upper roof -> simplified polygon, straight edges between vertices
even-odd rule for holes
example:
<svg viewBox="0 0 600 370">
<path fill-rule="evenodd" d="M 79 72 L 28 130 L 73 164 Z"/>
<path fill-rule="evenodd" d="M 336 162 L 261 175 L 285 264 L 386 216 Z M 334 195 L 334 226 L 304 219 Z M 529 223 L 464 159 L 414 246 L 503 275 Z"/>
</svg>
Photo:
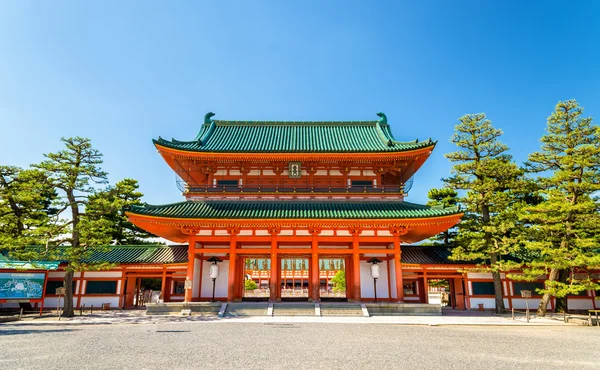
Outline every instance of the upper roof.
<svg viewBox="0 0 600 370">
<path fill-rule="evenodd" d="M 352 202 L 327 202 L 293 201 L 280 202 L 272 201 L 187 201 L 164 205 L 156 205 L 130 206 L 126 211 L 135 214 L 171 218 L 227 219 L 398 219 L 436 217 L 456 214 L 460 213 L 457 207 L 443 209 L 401 201 L 395 202 L 356 201 Z"/>
<path fill-rule="evenodd" d="M 303 153 L 380 152 L 400 152 L 423 148 L 436 145 L 431 139 L 421 142 L 417 140 L 406 142 L 396 141 L 393 136 L 385 114 L 381 113 L 376 114 L 382 118 L 377 121 L 327 122 L 231 121 L 211 120 L 215 113 L 207 113 L 203 124 L 195 139 L 191 141 L 166 140 L 161 138 L 152 141 L 157 145 L 179 150 L 197 152 L 214 152 L 283 153 L 299 152 Z"/>
</svg>

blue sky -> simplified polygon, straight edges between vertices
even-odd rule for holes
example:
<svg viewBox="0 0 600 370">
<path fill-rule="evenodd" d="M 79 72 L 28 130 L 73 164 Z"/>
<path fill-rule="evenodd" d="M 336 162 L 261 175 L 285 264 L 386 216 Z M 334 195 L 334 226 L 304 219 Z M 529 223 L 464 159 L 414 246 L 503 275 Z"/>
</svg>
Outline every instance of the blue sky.
<svg viewBox="0 0 600 370">
<path fill-rule="evenodd" d="M 440 178 L 448 176 L 450 165 L 442 155 L 454 149 L 448 141 L 459 116 L 483 111 L 505 133 L 503 140 L 519 163 L 538 148 L 547 117 L 559 100 L 575 98 L 586 108 L 586 115 L 600 117 L 600 5 L 594 1 L 398 1 L 390 2 L 312 1 L 175 2 L 159 1 L 4 1 L 0 2 L 0 123 L 1 127 L 0 164 L 26 165 L 43 160 L 42 153 L 60 150 L 60 136 L 82 136 L 91 138 L 94 146 L 104 153 L 104 167 L 113 183 L 125 177 L 138 178 L 147 203 L 168 203 L 182 200 L 173 173 L 157 153 L 150 140 L 159 137 L 193 140 L 207 111 L 216 112 L 215 119 L 264 120 L 372 120 L 380 110 L 386 113 L 397 140 L 434 138 L 439 141 L 431 157 L 416 176 L 415 185 L 407 200 L 425 203 L 428 189 L 441 186 Z"/>
</svg>

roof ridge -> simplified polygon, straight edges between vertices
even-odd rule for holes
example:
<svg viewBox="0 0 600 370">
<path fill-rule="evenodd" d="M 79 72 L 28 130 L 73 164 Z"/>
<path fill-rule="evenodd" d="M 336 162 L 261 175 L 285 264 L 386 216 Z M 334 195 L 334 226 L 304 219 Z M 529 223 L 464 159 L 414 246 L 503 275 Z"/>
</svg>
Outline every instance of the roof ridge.
<svg viewBox="0 0 600 370">
<path fill-rule="evenodd" d="M 379 121 L 245 121 L 223 120 L 216 120 L 212 121 L 218 126 L 260 126 L 264 125 L 281 126 L 295 126 L 304 125 L 325 126 L 329 125 L 334 126 L 360 126 L 365 125 L 372 126 L 376 125 Z"/>
</svg>

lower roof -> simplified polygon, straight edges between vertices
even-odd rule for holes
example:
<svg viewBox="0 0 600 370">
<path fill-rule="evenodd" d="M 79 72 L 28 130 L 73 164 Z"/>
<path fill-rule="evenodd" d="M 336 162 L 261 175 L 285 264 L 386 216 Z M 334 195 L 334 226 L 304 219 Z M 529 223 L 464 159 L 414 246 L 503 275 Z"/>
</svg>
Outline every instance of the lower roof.
<svg viewBox="0 0 600 370">
<path fill-rule="evenodd" d="M 97 262 L 106 262 L 120 264 L 167 264 L 188 263 L 188 245 L 115 245 L 108 248 L 104 251 L 94 252 L 88 262 L 92 263 Z M 402 246 L 402 263 L 407 264 L 475 264 L 475 262 L 455 261 L 449 259 L 451 252 L 451 248 L 436 246 Z M 53 262 L 43 261 L 33 263 L 27 262 L 10 260 L 0 252 L 0 268 L 5 269 L 28 269 L 57 270 L 59 262 L 57 261 Z"/>
<path fill-rule="evenodd" d="M 132 206 L 127 209 L 129 213 L 143 215 L 170 218 L 227 219 L 403 219 L 437 217 L 461 213 L 457 207 L 447 208 L 439 208 L 407 202 L 375 201 L 329 201 L 325 202 L 305 201 L 187 201 L 172 204 Z"/>
</svg>

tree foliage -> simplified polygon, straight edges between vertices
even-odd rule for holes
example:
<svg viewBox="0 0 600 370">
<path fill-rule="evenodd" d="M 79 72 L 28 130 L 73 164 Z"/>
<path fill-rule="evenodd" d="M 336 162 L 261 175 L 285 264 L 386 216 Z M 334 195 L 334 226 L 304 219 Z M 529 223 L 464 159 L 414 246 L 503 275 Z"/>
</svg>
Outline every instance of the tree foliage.
<svg viewBox="0 0 600 370">
<path fill-rule="evenodd" d="M 468 114 L 459 118 L 459 124 L 455 126 L 455 132 L 451 140 L 460 150 L 445 155 L 453 164 L 450 177 L 443 180 L 448 188 L 461 192 L 459 201 L 465 211 L 465 215 L 458 227 L 457 247 L 453 249 L 452 258 L 459 260 L 484 262 L 480 265 L 490 270 L 494 280 L 496 307 L 497 311 L 502 312 L 504 307 L 502 286 L 499 269 L 501 258 L 511 253 L 515 247 L 513 230 L 517 225 L 515 211 L 520 203 L 517 193 L 521 187 L 519 182 L 522 172 L 514 162 L 508 153 L 508 147 L 499 141 L 502 131 L 495 128 L 482 112 L 478 114 Z"/>
<path fill-rule="evenodd" d="M 66 262 L 65 271 L 64 286 L 66 291 L 64 309 L 64 316 L 74 316 L 72 293 L 73 273 L 77 271 L 106 268 L 111 266 L 105 263 L 90 263 L 89 259 L 95 251 L 104 251 L 111 240 L 111 224 L 107 219 L 100 217 L 89 217 L 85 212 L 85 208 L 89 203 L 90 197 L 97 189 L 97 185 L 107 184 L 107 174 L 101 169 L 102 155 L 99 151 L 93 148 L 90 140 L 86 138 L 77 137 L 61 139 L 66 148 L 54 153 L 45 154 L 46 160 L 34 166 L 45 174 L 54 188 L 58 190 L 60 196 L 54 201 L 58 209 L 58 216 L 53 229 L 49 231 L 47 244 L 49 252 L 54 254 L 54 258 Z"/>
<path fill-rule="evenodd" d="M 338 270 L 334 276 L 331 280 L 331 281 L 333 285 L 333 291 L 336 292 L 346 292 L 346 277 L 345 270 Z"/>
<path fill-rule="evenodd" d="M 132 205 L 141 205 L 142 193 L 138 191 L 139 187 L 137 180 L 127 178 L 118 182 L 114 185 L 90 195 L 86 210 L 88 217 L 95 220 L 106 219 L 110 224 L 110 235 L 113 243 L 123 245 L 131 245 L 151 243 L 156 245 L 156 242 L 143 240 L 154 236 L 128 221 L 123 209 Z"/>
<path fill-rule="evenodd" d="M 52 205 L 57 195 L 50 183 L 42 171 L 30 169 L 24 169 L 13 166 L 0 166 L 0 249 L 7 250 L 12 259 L 36 260 L 37 255 L 25 246 L 37 244 L 42 240 L 56 211 Z"/>
<path fill-rule="evenodd" d="M 456 190 L 448 188 L 442 188 L 438 189 L 434 188 L 429 190 L 428 195 L 429 200 L 427 203 L 428 206 L 446 208 L 453 207 L 458 205 L 458 193 Z M 449 246 L 454 243 L 454 240 L 457 234 L 457 227 L 453 227 L 429 239 L 436 244 L 442 244 L 445 246 Z"/>
<path fill-rule="evenodd" d="M 548 275 L 542 299 L 538 308 L 538 315 L 543 316 L 551 296 L 564 297 L 569 294 L 576 294 L 583 290 L 599 288 L 598 284 L 592 283 L 588 270 L 600 266 L 600 256 L 598 252 L 600 221 L 599 204 L 597 195 L 600 188 L 600 128 L 592 123 L 592 119 L 582 117 L 583 109 L 574 99 L 557 103 L 554 111 L 547 120 L 547 132 L 541 139 L 541 150 L 531 154 L 525 165 L 527 172 L 540 174 L 535 182 L 538 186 L 538 193 L 542 200 L 537 204 L 524 207 L 520 213 L 520 218 L 528 227 L 522 238 L 523 245 L 536 256 L 525 269 L 525 278 L 534 279 L 541 275 Z M 560 271 L 569 271 L 571 277 L 565 281 L 560 281 L 559 276 Z M 573 277 L 582 275 L 585 277 L 578 279 Z"/>
<path fill-rule="evenodd" d="M 245 290 L 254 290 L 258 288 L 258 287 L 257 283 L 253 280 L 252 279 L 248 279 L 244 281 Z"/>
</svg>

